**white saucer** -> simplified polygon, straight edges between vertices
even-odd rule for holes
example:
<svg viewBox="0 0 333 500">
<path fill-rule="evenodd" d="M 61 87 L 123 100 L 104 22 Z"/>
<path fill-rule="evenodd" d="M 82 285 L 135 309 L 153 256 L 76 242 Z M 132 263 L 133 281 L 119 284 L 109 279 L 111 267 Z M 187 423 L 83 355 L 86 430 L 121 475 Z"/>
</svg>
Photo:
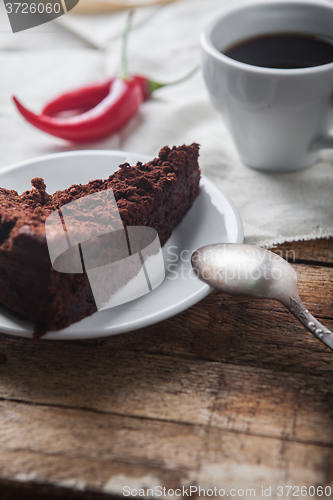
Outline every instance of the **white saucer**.
<svg viewBox="0 0 333 500">
<path fill-rule="evenodd" d="M 43 338 L 61 340 L 94 338 L 127 332 L 151 325 L 171 317 L 192 306 L 210 293 L 211 288 L 195 277 L 190 261 L 190 257 L 193 251 L 202 246 L 214 243 L 243 243 L 243 228 L 239 214 L 230 199 L 203 176 L 201 180 L 201 192 L 183 221 L 173 232 L 172 236 L 163 249 L 166 271 L 166 278 L 160 286 L 146 295 L 126 304 L 98 312 L 91 316 L 60 331 L 47 333 Z M 151 158 L 146 156 L 118 151 L 92 151 L 68 152 L 46 156 L 17 164 L 0 171 L 0 187 L 16 190 L 20 193 L 31 188 L 30 180 L 35 177 L 43 177 L 49 193 L 68 188 L 72 184 L 84 183 L 97 178 L 104 179 L 117 170 L 119 164 L 128 162 L 133 166 L 137 161 L 148 162 Z M 0 332 L 26 337 L 32 337 L 33 323 L 19 320 L 2 308 L 0 308 Z"/>
</svg>

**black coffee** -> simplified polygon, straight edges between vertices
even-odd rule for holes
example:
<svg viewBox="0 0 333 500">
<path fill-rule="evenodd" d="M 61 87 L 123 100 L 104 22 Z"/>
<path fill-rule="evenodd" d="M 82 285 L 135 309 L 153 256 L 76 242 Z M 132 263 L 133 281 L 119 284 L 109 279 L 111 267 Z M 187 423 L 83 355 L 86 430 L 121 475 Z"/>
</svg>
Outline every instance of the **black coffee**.
<svg viewBox="0 0 333 500">
<path fill-rule="evenodd" d="M 271 68 L 285 69 L 304 68 L 324 65 L 333 62 L 333 39 L 315 35 L 308 34 L 288 33 L 278 33 L 272 34 L 262 35 L 246 39 L 221 50 L 223 54 L 237 61 L 256 66 Z"/>
</svg>

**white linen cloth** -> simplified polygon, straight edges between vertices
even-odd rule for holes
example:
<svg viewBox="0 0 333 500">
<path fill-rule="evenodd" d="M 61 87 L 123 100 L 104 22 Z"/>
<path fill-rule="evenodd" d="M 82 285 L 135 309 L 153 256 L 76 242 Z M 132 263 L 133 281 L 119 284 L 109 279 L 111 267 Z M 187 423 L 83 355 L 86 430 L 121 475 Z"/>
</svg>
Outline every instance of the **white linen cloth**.
<svg viewBox="0 0 333 500">
<path fill-rule="evenodd" d="M 242 164 L 229 133 L 209 102 L 202 76 L 199 72 L 195 77 L 181 85 L 158 90 L 152 99 L 144 103 L 136 117 L 118 133 L 103 141 L 84 145 L 83 149 L 117 149 L 156 156 L 161 146 L 197 142 L 201 145 L 200 163 L 203 173 L 233 200 L 243 220 L 246 242 L 269 247 L 279 242 L 333 236 L 333 151 L 322 151 L 318 162 L 310 168 L 290 174 L 270 174 L 253 170 Z M 12 34 L 2 1 L 0 4 L 0 169 L 14 163 L 45 154 L 80 148 L 40 132 L 25 122 L 16 110 L 11 100 L 14 93 L 30 108 L 38 111 L 47 100 L 62 92 L 117 72 L 119 67 L 121 36 L 126 17 L 125 12 L 88 17 L 76 15 L 75 11 L 57 20 L 22 33 Z M 206 24 L 227 5 L 232 4 L 231 0 L 184 0 L 161 7 L 140 8 L 129 41 L 129 68 L 132 73 L 140 73 L 161 81 L 171 81 L 183 75 L 200 61 L 200 33 Z"/>
</svg>

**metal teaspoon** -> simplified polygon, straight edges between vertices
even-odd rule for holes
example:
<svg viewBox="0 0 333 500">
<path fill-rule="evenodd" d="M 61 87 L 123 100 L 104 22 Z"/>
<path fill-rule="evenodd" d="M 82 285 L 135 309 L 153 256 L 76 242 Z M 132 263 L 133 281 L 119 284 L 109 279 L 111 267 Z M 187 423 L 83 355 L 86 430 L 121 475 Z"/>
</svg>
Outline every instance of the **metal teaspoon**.
<svg viewBox="0 0 333 500">
<path fill-rule="evenodd" d="M 297 291 L 297 274 L 291 265 L 281 257 L 265 249 L 243 244 L 214 244 L 200 248 L 194 252 L 191 258 L 192 265 L 201 280 L 222 292 L 232 295 L 238 295 L 256 298 L 274 299 L 278 300 L 316 337 L 333 350 L 333 333 L 322 325 L 306 308 L 301 301 Z"/>
</svg>

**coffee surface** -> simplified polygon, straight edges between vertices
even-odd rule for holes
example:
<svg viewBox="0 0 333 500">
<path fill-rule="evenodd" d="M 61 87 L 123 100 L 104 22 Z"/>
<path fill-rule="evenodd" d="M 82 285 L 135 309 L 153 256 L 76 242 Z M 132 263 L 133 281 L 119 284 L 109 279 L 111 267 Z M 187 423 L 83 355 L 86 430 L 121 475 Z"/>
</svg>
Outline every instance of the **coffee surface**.
<svg viewBox="0 0 333 500">
<path fill-rule="evenodd" d="M 323 65 L 333 62 L 333 39 L 311 34 L 291 33 L 274 33 L 249 38 L 238 42 L 226 48 L 221 50 L 223 54 L 237 61 L 251 65 L 270 68 L 285 69 L 305 68 Z"/>
</svg>

